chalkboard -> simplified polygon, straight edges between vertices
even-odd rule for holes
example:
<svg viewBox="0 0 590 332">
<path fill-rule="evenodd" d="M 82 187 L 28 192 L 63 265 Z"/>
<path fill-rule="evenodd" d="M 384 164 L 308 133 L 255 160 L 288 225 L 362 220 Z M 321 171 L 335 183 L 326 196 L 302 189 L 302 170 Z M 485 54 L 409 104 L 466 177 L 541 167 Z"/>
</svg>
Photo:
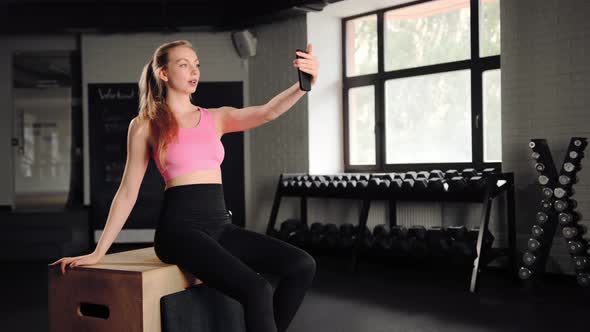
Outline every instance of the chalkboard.
<svg viewBox="0 0 590 332">
<path fill-rule="evenodd" d="M 90 168 L 90 185 L 92 222 L 95 230 L 104 229 L 112 201 L 119 186 L 125 165 L 127 149 L 127 132 L 130 121 L 138 114 L 138 83 L 88 84 Z M 243 227 L 245 222 L 244 175 L 243 132 L 225 134 L 222 138 L 226 156 L 221 166 L 226 207 L 232 211 L 232 223 Z M 163 198 L 165 183 L 151 157 L 141 186 L 138 199 L 124 227 L 126 229 L 156 229 Z M 199 82 L 198 88 L 192 99 L 193 104 L 206 108 L 226 106 L 242 107 L 242 82 Z"/>
<path fill-rule="evenodd" d="M 126 162 L 127 146 L 127 134 L 129 123 L 138 114 L 138 83 L 123 83 L 121 84 L 88 84 L 88 91 L 89 114 L 90 180 L 91 211 L 94 229 L 104 229 L 112 201 L 118 189 Z M 124 228 L 129 229 L 155 229 L 161 206 L 165 184 L 151 157 L 141 186 L 137 201 L 129 216 Z"/>
</svg>

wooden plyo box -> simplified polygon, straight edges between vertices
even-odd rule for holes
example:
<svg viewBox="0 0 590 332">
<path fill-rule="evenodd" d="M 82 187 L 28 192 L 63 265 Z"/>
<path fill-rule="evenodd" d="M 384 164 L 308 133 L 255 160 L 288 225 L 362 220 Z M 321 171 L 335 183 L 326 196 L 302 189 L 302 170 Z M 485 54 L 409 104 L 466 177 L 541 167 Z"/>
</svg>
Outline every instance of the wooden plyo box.
<svg viewBox="0 0 590 332">
<path fill-rule="evenodd" d="M 66 274 L 62 275 L 59 266 L 48 266 L 48 284 L 49 332 L 81 331 L 94 332 L 102 331 L 147 332 L 160 332 L 161 328 L 160 297 L 181 291 L 198 281 L 192 274 L 181 270 L 178 266 L 163 263 L 157 257 L 152 246 L 147 248 L 105 255 L 97 265 L 81 266 L 66 270 Z"/>
</svg>

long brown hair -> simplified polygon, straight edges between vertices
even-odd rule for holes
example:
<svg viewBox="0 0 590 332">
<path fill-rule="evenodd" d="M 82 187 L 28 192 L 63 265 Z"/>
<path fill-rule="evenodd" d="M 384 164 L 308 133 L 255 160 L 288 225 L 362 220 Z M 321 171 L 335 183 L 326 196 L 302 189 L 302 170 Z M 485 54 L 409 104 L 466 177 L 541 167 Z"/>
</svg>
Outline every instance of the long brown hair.
<svg viewBox="0 0 590 332">
<path fill-rule="evenodd" d="M 169 60 L 169 51 L 174 48 L 180 46 L 186 46 L 194 49 L 191 43 L 186 40 L 178 40 L 172 42 L 161 44 L 155 51 L 149 62 L 144 67 L 139 82 L 139 91 L 140 97 L 138 118 L 141 122 L 148 121 L 149 123 L 150 134 L 157 147 L 159 164 L 165 169 L 165 153 L 169 142 L 177 137 L 178 129 L 178 123 L 166 104 L 167 89 L 165 84 L 156 74 L 158 70 L 165 68 Z"/>
</svg>

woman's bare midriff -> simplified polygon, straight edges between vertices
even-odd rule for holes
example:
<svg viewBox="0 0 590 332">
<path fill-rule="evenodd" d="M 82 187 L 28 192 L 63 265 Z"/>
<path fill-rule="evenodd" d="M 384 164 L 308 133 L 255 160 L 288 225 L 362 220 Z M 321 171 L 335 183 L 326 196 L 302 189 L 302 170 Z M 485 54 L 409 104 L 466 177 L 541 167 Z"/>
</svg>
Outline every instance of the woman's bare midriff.
<svg viewBox="0 0 590 332">
<path fill-rule="evenodd" d="M 222 180 L 221 171 L 213 169 L 214 170 L 197 170 L 190 173 L 179 176 L 169 180 L 166 185 L 165 190 L 171 187 L 182 185 L 196 184 L 209 183 L 217 183 L 221 184 Z"/>
</svg>

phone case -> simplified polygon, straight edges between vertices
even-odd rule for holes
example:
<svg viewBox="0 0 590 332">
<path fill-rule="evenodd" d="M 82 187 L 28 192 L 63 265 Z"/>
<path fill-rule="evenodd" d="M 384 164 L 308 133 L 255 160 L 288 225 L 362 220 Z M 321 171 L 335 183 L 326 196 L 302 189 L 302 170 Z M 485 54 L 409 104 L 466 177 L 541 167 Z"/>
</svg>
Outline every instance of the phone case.
<svg viewBox="0 0 590 332">
<path fill-rule="evenodd" d="M 298 69 L 297 68 L 300 89 L 304 91 L 310 91 L 311 89 L 311 81 L 312 77 L 310 74 L 303 72 Z M 306 53 L 306 52 L 300 49 L 295 50 L 297 51 Z M 296 58 L 303 58 L 303 57 L 296 55 Z"/>
</svg>

